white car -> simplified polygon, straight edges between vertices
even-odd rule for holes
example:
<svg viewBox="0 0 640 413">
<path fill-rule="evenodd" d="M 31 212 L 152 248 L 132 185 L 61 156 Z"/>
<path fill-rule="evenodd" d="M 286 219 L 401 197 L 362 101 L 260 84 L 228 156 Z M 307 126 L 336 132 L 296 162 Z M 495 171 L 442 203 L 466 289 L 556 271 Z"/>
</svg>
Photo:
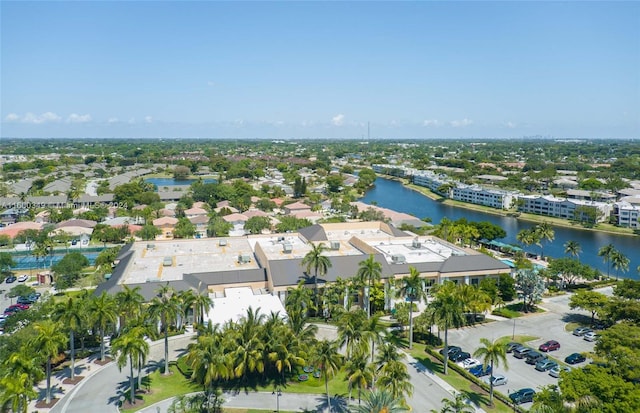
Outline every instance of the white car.
<svg viewBox="0 0 640 413">
<path fill-rule="evenodd" d="M 481 362 L 475 359 L 471 358 L 468 358 L 456 364 L 465 369 L 470 369 L 477 366 L 482 364 Z"/>
<path fill-rule="evenodd" d="M 596 340 L 597 339 L 597 335 L 595 332 L 592 331 L 587 333 L 583 336 L 584 341 L 592 342 Z"/>
<path fill-rule="evenodd" d="M 560 376 L 561 371 L 569 372 L 569 371 L 573 370 L 570 368 L 571 367 L 558 365 L 558 366 L 555 367 L 549 370 L 549 375 L 555 378 L 559 378 Z"/>
<path fill-rule="evenodd" d="M 22 275 L 17 278 L 18 283 L 19 282 L 23 282 L 27 281 L 29 277 L 26 275 Z"/>
<path fill-rule="evenodd" d="M 507 378 L 503 375 L 494 375 L 496 376 L 492 376 L 484 378 L 483 381 L 489 385 L 493 382 L 493 387 L 507 384 Z"/>
</svg>

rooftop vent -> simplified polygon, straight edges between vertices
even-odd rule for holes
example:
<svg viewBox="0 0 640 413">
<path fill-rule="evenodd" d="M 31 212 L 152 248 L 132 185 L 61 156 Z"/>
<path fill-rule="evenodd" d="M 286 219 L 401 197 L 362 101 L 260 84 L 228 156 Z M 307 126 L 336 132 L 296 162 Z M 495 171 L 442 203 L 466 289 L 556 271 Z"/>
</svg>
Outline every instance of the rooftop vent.
<svg viewBox="0 0 640 413">
<path fill-rule="evenodd" d="M 290 242 L 287 242 L 283 243 L 283 252 L 286 253 L 291 253 L 293 248 L 292 244 Z"/>
<path fill-rule="evenodd" d="M 331 241 L 330 244 L 330 249 L 333 250 L 339 250 L 340 248 L 340 242 L 338 241 Z"/>
<path fill-rule="evenodd" d="M 168 267 L 173 265 L 173 258 L 170 256 L 165 256 L 163 260 L 163 266 Z"/>
<path fill-rule="evenodd" d="M 246 254 L 240 254 L 238 257 L 238 262 L 241 264 L 251 263 L 251 259 L 250 255 Z"/>
<path fill-rule="evenodd" d="M 284 236 L 280 236 L 279 238 L 278 236 L 277 242 L 283 242 L 285 241 L 285 237 Z"/>
<path fill-rule="evenodd" d="M 225 239 L 220 239 L 219 242 L 219 246 L 226 246 L 227 244 L 227 240 Z"/>
<path fill-rule="evenodd" d="M 418 249 L 416 248 L 421 248 L 422 245 L 418 238 L 414 238 L 412 242 L 412 247 Z"/>
<path fill-rule="evenodd" d="M 152 250 L 155 249 L 155 244 L 147 244 L 147 248 L 148 250 Z"/>
<path fill-rule="evenodd" d="M 400 254 L 393 254 L 391 258 L 392 258 L 392 262 L 395 264 L 402 264 L 406 263 L 406 259 L 404 255 Z"/>
</svg>

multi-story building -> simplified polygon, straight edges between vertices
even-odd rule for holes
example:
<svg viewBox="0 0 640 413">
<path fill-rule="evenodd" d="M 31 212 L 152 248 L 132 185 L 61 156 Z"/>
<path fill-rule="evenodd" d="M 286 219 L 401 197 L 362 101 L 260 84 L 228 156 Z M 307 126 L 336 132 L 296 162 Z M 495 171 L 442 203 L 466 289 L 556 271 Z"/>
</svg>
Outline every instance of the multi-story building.
<svg viewBox="0 0 640 413">
<path fill-rule="evenodd" d="M 481 205 L 499 209 L 509 209 L 517 193 L 494 189 L 488 189 L 478 185 L 469 185 L 459 184 L 451 189 L 451 198 L 459 201 Z"/>
<path fill-rule="evenodd" d="M 640 228 L 639 218 L 640 216 L 640 205 L 635 205 L 631 203 L 624 201 L 620 201 L 615 203 L 614 202 L 612 216 L 614 221 L 616 225 L 623 227 L 636 228 Z"/>
<path fill-rule="evenodd" d="M 570 220 L 583 221 L 604 222 L 608 220 L 612 209 L 612 204 L 599 202 L 560 198 L 549 195 L 542 196 L 540 195 L 520 195 L 518 198 L 518 210 L 525 213 L 550 216 Z"/>
<path fill-rule="evenodd" d="M 438 190 L 440 188 L 444 185 L 453 183 L 449 178 L 444 175 L 440 174 L 430 171 L 421 170 L 417 171 L 413 174 L 413 183 L 416 185 L 425 187 L 429 189 L 433 192 L 440 194 L 444 196 L 449 196 L 449 193 L 444 193 Z"/>
</svg>

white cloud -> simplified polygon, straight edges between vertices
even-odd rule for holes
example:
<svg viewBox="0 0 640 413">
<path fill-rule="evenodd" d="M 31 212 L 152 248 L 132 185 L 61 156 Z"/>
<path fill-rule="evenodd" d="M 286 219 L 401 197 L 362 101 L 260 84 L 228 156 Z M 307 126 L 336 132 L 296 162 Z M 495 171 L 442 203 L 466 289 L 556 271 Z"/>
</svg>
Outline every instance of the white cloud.
<svg viewBox="0 0 640 413">
<path fill-rule="evenodd" d="M 152 116 L 147 115 L 146 117 L 145 115 L 144 121 L 147 123 L 152 123 L 153 121 L 153 120 Z"/>
<path fill-rule="evenodd" d="M 504 126 L 511 129 L 515 128 L 517 125 L 516 123 L 509 121 L 508 121 L 504 123 Z"/>
<path fill-rule="evenodd" d="M 36 115 L 28 111 L 20 121 L 24 123 L 35 124 L 39 124 L 51 122 L 59 122 L 62 118 L 56 114 L 52 112 L 45 112 L 40 115 Z"/>
<path fill-rule="evenodd" d="M 6 121 L 11 122 L 18 121 L 20 118 L 17 114 L 13 113 L 9 113 L 5 118 Z"/>
<path fill-rule="evenodd" d="M 455 128 L 461 127 L 465 127 L 473 124 L 473 121 L 469 119 L 465 118 L 461 120 L 454 120 L 450 122 L 450 125 Z"/>
<path fill-rule="evenodd" d="M 108 123 L 110 124 L 119 122 L 119 119 L 116 117 L 112 117 L 108 119 L 107 122 Z"/>
<path fill-rule="evenodd" d="M 92 119 L 91 115 L 87 114 L 81 115 L 74 113 L 73 113 L 66 119 L 67 123 L 86 123 L 91 121 Z"/>
<path fill-rule="evenodd" d="M 331 121 L 334 126 L 340 126 L 344 124 L 344 121 L 345 117 L 343 114 L 339 114 L 335 116 L 334 116 Z"/>
<path fill-rule="evenodd" d="M 428 120 L 424 120 L 423 122 L 423 126 L 429 127 L 434 126 L 432 127 L 436 127 L 440 125 L 440 122 L 436 119 L 430 119 Z"/>
</svg>

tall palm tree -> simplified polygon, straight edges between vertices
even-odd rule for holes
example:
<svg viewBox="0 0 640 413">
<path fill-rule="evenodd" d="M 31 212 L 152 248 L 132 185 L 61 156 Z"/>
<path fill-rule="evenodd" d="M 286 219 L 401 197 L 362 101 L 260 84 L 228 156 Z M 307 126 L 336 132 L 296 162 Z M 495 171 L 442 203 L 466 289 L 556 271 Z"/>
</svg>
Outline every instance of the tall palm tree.
<svg viewBox="0 0 640 413">
<path fill-rule="evenodd" d="M 400 362 L 405 356 L 404 352 L 399 351 L 397 345 L 390 341 L 385 343 L 379 347 L 375 362 L 376 368 L 379 372 L 386 364 L 393 362 Z"/>
<path fill-rule="evenodd" d="M 387 334 L 386 325 L 381 322 L 381 316 L 374 315 L 365 323 L 363 329 L 364 333 L 364 337 L 370 341 L 371 345 L 371 362 L 373 362 L 375 356 L 376 344 L 381 345 L 387 341 Z"/>
<path fill-rule="evenodd" d="M 354 387 L 357 387 L 358 391 L 358 402 L 360 405 L 361 399 L 361 392 L 363 388 L 365 389 L 369 387 L 373 384 L 375 373 L 373 365 L 368 363 L 368 355 L 364 352 L 357 352 L 350 358 L 348 360 L 345 365 L 346 377 L 348 382 L 349 394 L 349 398 L 351 401 L 351 394 Z"/>
<path fill-rule="evenodd" d="M 616 250 L 611 257 L 611 263 L 612 267 L 616 270 L 616 281 L 618 278 L 620 270 L 625 274 L 629 268 L 629 264 L 630 260 L 621 252 Z"/>
<path fill-rule="evenodd" d="M 476 411 L 475 407 L 468 405 L 464 395 L 458 392 L 455 396 L 454 400 L 448 399 L 442 399 L 443 406 L 439 413 L 474 413 Z M 432 413 L 438 413 L 436 410 L 431 410 Z"/>
<path fill-rule="evenodd" d="M 190 311 L 194 311 L 194 304 L 196 295 L 195 290 L 191 289 L 180 291 L 177 294 L 180 307 L 180 310 L 176 325 L 177 330 L 181 330 L 184 322 L 186 325 Z M 195 323 L 195 311 L 193 315 Z"/>
<path fill-rule="evenodd" d="M 532 229 L 524 229 L 520 231 L 519 231 L 517 235 L 516 236 L 517 241 L 518 241 L 525 246 L 529 246 L 537 242 L 536 241 L 536 240 L 534 232 Z"/>
<path fill-rule="evenodd" d="M 285 307 L 288 314 L 294 313 L 298 313 L 306 315 L 309 309 L 313 307 L 313 293 L 310 289 L 306 288 L 303 279 L 298 284 L 296 288 L 288 288 L 285 301 Z"/>
<path fill-rule="evenodd" d="M 408 412 L 409 409 L 401 404 L 401 402 L 397 399 L 387 390 L 376 389 L 370 392 L 365 396 L 363 404 L 356 406 L 353 410 L 354 413 L 399 413 Z"/>
<path fill-rule="evenodd" d="M 125 284 L 123 285 L 123 289 L 115 294 L 115 302 L 117 306 L 119 319 L 120 323 L 118 331 L 120 331 L 124 328 L 126 321 L 139 317 L 142 312 L 142 305 L 145 301 L 144 297 L 140 294 L 140 287 L 136 287 L 132 288 Z"/>
<path fill-rule="evenodd" d="M 366 300 L 367 304 L 366 313 L 369 318 L 371 314 L 371 308 L 370 295 L 372 286 L 374 281 L 379 281 L 382 274 L 382 266 L 380 262 L 376 261 L 374 255 L 370 254 L 366 260 L 360 262 L 356 277 L 364 285 L 368 285 Z"/>
<path fill-rule="evenodd" d="M 318 244 L 311 244 L 311 249 L 302 259 L 301 265 L 305 267 L 306 272 L 310 273 L 313 269 L 314 279 L 315 305 L 318 309 L 318 276 L 324 276 L 332 265 L 331 261 L 323 253 L 328 249 L 325 244 L 321 242 Z"/>
<path fill-rule="evenodd" d="M 331 403 L 328 385 L 329 378 L 335 375 L 340 369 L 343 362 L 343 358 L 339 351 L 340 346 L 338 341 L 332 341 L 325 339 L 317 343 L 313 351 L 310 362 L 312 364 L 321 367 L 324 376 L 326 396 L 327 394 L 328 411 L 331 412 Z"/>
<path fill-rule="evenodd" d="M 419 306 L 420 301 L 427 300 L 427 291 L 425 287 L 424 281 L 420 276 L 420 272 L 415 267 L 411 266 L 409 268 L 409 275 L 398 280 L 398 285 L 397 298 L 409 298 L 410 302 L 409 321 L 409 349 L 412 349 L 413 335 L 413 304 L 416 300 Z"/>
<path fill-rule="evenodd" d="M 204 389 L 211 389 L 212 385 L 217 381 L 230 379 L 234 377 L 232 364 L 229 353 L 227 353 L 222 341 L 223 337 L 221 332 L 216 328 L 199 336 L 194 343 L 189 344 L 186 359 L 187 364 L 191 367 L 193 372 L 191 378 L 203 385 Z"/>
<path fill-rule="evenodd" d="M 346 311 L 340 314 L 337 320 L 337 326 L 338 340 L 341 347 L 346 345 L 346 355 L 348 358 L 357 351 L 368 351 L 369 348 L 367 340 L 365 339 L 366 335 L 362 327 L 366 320 L 366 315 L 362 309 L 357 308 L 351 311 Z"/>
<path fill-rule="evenodd" d="M 544 221 L 535 227 L 535 231 L 537 239 L 537 242 L 541 249 L 541 256 L 544 260 L 544 254 L 543 243 L 545 240 L 550 242 L 555 239 L 555 232 L 552 225 L 548 221 Z"/>
<path fill-rule="evenodd" d="M 210 296 L 206 293 L 199 293 L 194 295 L 193 303 L 194 317 L 194 322 L 201 326 L 204 322 L 204 317 L 213 307 L 213 301 Z"/>
<path fill-rule="evenodd" d="M 577 259 L 579 259 L 579 256 L 582 251 L 580 244 L 576 241 L 570 240 L 564 244 L 564 253 L 572 256 L 576 258 Z"/>
<path fill-rule="evenodd" d="M 37 397 L 37 393 L 34 389 L 34 384 L 29 377 L 27 373 L 20 373 L 19 375 L 11 376 L 7 376 L 0 378 L 0 406 L 0 411 L 7 412 L 11 411 L 15 413 L 27 413 L 29 400 Z"/>
<path fill-rule="evenodd" d="M 117 313 L 114 299 L 105 292 L 103 291 L 101 295 L 92 298 L 89 305 L 89 311 L 91 320 L 98 328 L 100 336 L 101 360 L 103 363 L 105 360 L 105 353 L 104 338 L 106 329 L 113 323 L 115 323 L 117 317 Z"/>
<path fill-rule="evenodd" d="M 491 309 L 492 305 L 491 297 L 487 293 L 472 285 L 465 284 L 458 286 L 458 294 L 460 299 L 464 304 L 465 311 L 472 313 L 474 323 L 476 314 L 485 312 Z"/>
<path fill-rule="evenodd" d="M 490 364 L 492 375 L 495 370 L 493 366 L 499 366 L 502 362 L 507 369 L 506 350 L 506 343 L 499 343 L 498 341 L 492 342 L 484 337 L 480 339 L 481 346 L 474 352 L 474 356 L 482 360 L 485 368 Z M 494 392 L 493 385 L 493 381 L 490 380 L 490 404 L 493 404 L 493 396 Z"/>
<path fill-rule="evenodd" d="M 47 405 L 51 403 L 51 360 L 58 355 L 60 350 L 66 343 L 67 338 L 60 330 L 60 326 L 51 320 L 45 320 L 34 323 L 34 329 L 37 335 L 33 339 L 32 343 L 33 349 L 47 358 L 46 367 L 46 403 Z"/>
<path fill-rule="evenodd" d="M 598 250 L 598 256 L 602 257 L 604 262 L 607 263 L 607 277 L 611 276 L 610 275 L 610 271 L 611 261 L 614 254 L 617 251 L 614 245 L 610 243 L 610 244 L 606 245 L 602 247 Z"/>
<path fill-rule="evenodd" d="M 268 355 L 269 361 L 273 363 L 275 368 L 281 375 L 282 384 L 286 384 L 285 373 L 293 371 L 294 367 L 304 365 L 305 361 L 301 354 L 300 343 L 289 328 L 284 327 L 280 329 L 278 334 L 273 343 L 271 350 Z"/>
<path fill-rule="evenodd" d="M 397 361 L 393 361 L 384 365 L 379 372 L 379 376 L 376 381 L 377 387 L 385 388 L 389 390 L 392 395 L 404 405 L 406 401 L 405 395 L 410 396 L 413 394 L 413 386 L 411 383 L 411 378 L 407 370 L 407 366 L 403 362 Z"/>
<path fill-rule="evenodd" d="M 181 309 L 180 303 L 177 295 L 174 289 L 167 284 L 160 287 L 157 291 L 157 296 L 153 298 L 149 307 L 150 314 L 155 318 L 160 320 L 161 328 L 164 334 L 164 360 L 165 364 L 164 369 L 164 374 L 169 374 L 168 331 L 170 326 L 177 318 L 180 313 Z"/>
<path fill-rule="evenodd" d="M 128 363 L 130 368 L 130 403 L 135 405 L 135 386 L 134 367 L 138 367 L 142 357 L 146 358 L 149 352 L 149 346 L 144 337 L 142 328 L 134 328 L 128 330 L 123 334 L 113 340 L 111 347 L 119 369 L 122 370 Z"/>
<path fill-rule="evenodd" d="M 71 380 L 75 379 L 75 352 L 74 333 L 80 329 L 83 323 L 83 321 L 78 303 L 73 297 L 69 297 L 65 302 L 59 302 L 54 309 L 52 316 L 53 320 L 60 323 L 62 326 L 66 326 L 69 330 L 69 340 L 71 364 Z"/>
<path fill-rule="evenodd" d="M 444 373 L 446 376 L 448 369 L 448 330 L 452 327 L 460 327 L 464 322 L 464 304 L 459 298 L 457 291 L 457 286 L 453 282 L 447 281 L 443 284 L 437 287 L 433 301 L 429 305 L 434 322 L 438 325 L 438 327 L 444 329 Z"/>
</svg>

